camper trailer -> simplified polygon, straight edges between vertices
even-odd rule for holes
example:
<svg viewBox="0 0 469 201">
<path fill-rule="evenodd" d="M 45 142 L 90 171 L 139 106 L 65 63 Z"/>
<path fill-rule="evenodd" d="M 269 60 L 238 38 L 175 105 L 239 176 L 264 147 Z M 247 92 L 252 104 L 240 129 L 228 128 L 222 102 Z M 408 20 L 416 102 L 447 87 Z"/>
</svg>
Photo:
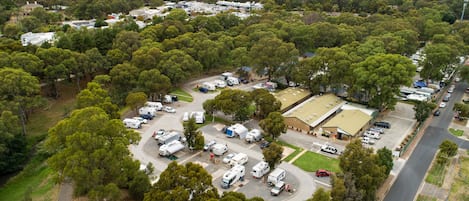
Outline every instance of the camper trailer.
<svg viewBox="0 0 469 201">
<path fill-rule="evenodd" d="M 253 129 L 247 133 L 246 137 L 246 141 L 249 143 L 260 141 L 262 138 L 262 134 L 260 130 L 256 129 Z"/>
<path fill-rule="evenodd" d="M 136 119 L 133 119 L 127 118 L 123 120 L 123 124 L 124 124 L 126 128 L 130 128 L 137 129 L 141 128 L 141 126 L 142 122 Z"/>
<path fill-rule="evenodd" d="M 277 184 L 279 182 L 284 180 L 286 176 L 286 172 L 285 170 L 280 168 L 277 168 L 269 174 L 268 179 L 267 181 L 269 185 L 273 186 Z"/>
<path fill-rule="evenodd" d="M 181 134 L 175 131 L 170 131 L 172 132 L 168 132 L 158 138 L 158 144 L 161 145 L 167 144 L 173 141 L 181 140 L 182 138 Z"/>
<path fill-rule="evenodd" d="M 139 115 L 146 115 L 146 114 L 150 115 L 154 117 L 157 115 L 157 108 L 153 107 L 148 107 L 147 106 L 139 108 Z"/>
<path fill-rule="evenodd" d="M 179 141 L 175 140 L 167 144 L 162 145 L 159 149 L 159 155 L 162 156 L 168 156 L 172 155 L 177 152 L 184 149 L 185 146 Z"/>
<path fill-rule="evenodd" d="M 226 136 L 230 138 L 237 137 L 238 135 L 240 139 L 245 139 L 248 132 L 248 129 L 241 124 L 234 124 L 226 129 Z"/>
<path fill-rule="evenodd" d="M 254 178 L 260 178 L 266 174 L 270 171 L 270 167 L 268 163 L 264 161 L 262 161 L 258 163 L 252 168 L 251 174 L 253 177 Z"/>
<path fill-rule="evenodd" d="M 190 115 L 191 118 L 194 118 L 196 123 L 199 124 L 203 124 L 205 121 L 205 117 L 204 112 L 192 112 Z"/>
<path fill-rule="evenodd" d="M 228 86 L 239 85 L 239 79 L 235 77 L 228 77 L 226 80 Z"/>
<path fill-rule="evenodd" d="M 221 187 L 224 189 L 228 189 L 238 181 L 242 181 L 244 180 L 245 172 L 245 167 L 242 165 L 237 165 L 232 168 L 224 174 L 221 183 Z"/>
<path fill-rule="evenodd" d="M 147 107 L 156 108 L 156 110 L 161 111 L 163 108 L 163 106 L 161 102 L 148 102 L 150 101 L 146 102 L 145 106 Z"/>
<path fill-rule="evenodd" d="M 228 147 L 226 145 L 222 144 L 216 144 L 211 147 L 212 151 L 212 153 L 218 156 L 220 156 L 224 154 L 228 151 Z"/>
<path fill-rule="evenodd" d="M 247 154 L 243 153 L 239 153 L 237 154 L 232 158 L 231 159 L 229 163 L 230 166 L 232 167 L 238 165 L 244 165 L 248 162 L 248 158 Z"/>
<path fill-rule="evenodd" d="M 213 83 L 216 87 L 221 88 L 225 88 L 226 86 L 226 82 L 223 80 L 216 80 L 214 81 L 213 82 Z"/>
<path fill-rule="evenodd" d="M 223 73 L 221 75 L 221 80 L 226 80 L 230 77 L 233 77 L 233 73 L 227 72 Z"/>
<path fill-rule="evenodd" d="M 206 90 L 212 91 L 216 90 L 216 88 L 215 84 L 208 82 L 204 82 L 202 85 L 202 87 L 208 89 Z"/>
</svg>

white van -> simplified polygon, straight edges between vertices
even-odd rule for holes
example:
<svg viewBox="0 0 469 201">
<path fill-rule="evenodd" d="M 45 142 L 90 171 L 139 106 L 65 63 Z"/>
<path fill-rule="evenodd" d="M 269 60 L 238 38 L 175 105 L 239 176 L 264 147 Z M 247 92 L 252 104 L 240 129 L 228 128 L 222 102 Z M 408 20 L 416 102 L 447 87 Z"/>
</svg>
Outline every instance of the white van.
<svg viewBox="0 0 469 201">
<path fill-rule="evenodd" d="M 136 129 L 142 128 L 141 127 L 142 122 L 136 119 L 133 119 L 127 118 L 123 120 L 123 124 L 126 126 L 124 127 Z"/>
</svg>

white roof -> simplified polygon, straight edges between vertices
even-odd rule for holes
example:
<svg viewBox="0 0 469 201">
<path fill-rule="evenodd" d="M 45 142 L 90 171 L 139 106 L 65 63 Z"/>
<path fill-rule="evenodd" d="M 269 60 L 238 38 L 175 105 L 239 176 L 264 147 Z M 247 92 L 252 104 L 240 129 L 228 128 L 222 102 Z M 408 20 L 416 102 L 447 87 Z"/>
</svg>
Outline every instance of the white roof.
<svg viewBox="0 0 469 201">
<path fill-rule="evenodd" d="M 248 130 L 246 127 L 241 124 L 235 124 L 231 126 L 230 125 L 230 130 L 232 130 L 237 133 L 239 134 L 242 133 L 249 131 Z"/>
<path fill-rule="evenodd" d="M 366 108 L 366 106 L 360 105 L 358 104 L 349 103 L 342 105 L 341 109 L 344 110 L 359 110 L 364 113 L 370 116 L 372 116 L 373 112 L 374 113 L 378 111 L 375 109 Z"/>
<path fill-rule="evenodd" d="M 30 44 L 33 45 L 40 45 L 44 43 L 45 42 L 50 42 L 54 39 L 55 35 L 55 32 L 36 33 L 28 32 L 29 33 L 22 34 L 20 38 L 23 46 L 26 46 Z"/>
</svg>

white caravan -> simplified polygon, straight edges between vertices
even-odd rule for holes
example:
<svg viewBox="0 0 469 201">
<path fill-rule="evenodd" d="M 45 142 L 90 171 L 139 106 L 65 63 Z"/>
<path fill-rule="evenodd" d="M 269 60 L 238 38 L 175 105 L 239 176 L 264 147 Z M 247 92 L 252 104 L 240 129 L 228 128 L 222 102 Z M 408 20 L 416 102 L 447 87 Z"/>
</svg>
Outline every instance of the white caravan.
<svg viewBox="0 0 469 201">
<path fill-rule="evenodd" d="M 164 145 L 162 145 L 159 149 L 159 155 L 162 156 L 169 156 L 179 151 L 184 149 L 185 146 L 179 141 L 176 140 Z"/>
<path fill-rule="evenodd" d="M 233 167 L 237 165 L 244 165 L 248 162 L 248 158 L 247 154 L 243 153 L 239 153 L 237 154 L 231 159 L 229 163 L 231 167 Z"/>
<path fill-rule="evenodd" d="M 242 165 L 237 165 L 232 168 L 227 172 L 224 174 L 221 183 L 221 187 L 224 189 L 230 188 L 233 185 L 238 181 L 242 181 L 244 180 L 245 172 L 245 167 Z"/>
<path fill-rule="evenodd" d="M 146 102 L 145 106 L 148 107 L 156 108 L 159 112 L 160 111 L 163 109 L 163 106 L 161 102 Z"/>
<path fill-rule="evenodd" d="M 286 176 L 286 172 L 285 170 L 280 168 L 277 168 L 269 174 L 268 177 L 267 183 L 272 186 L 276 185 L 279 182 L 284 180 Z"/>
<path fill-rule="evenodd" d="M 268 163 L 264 161 L 262 161 L 258 163 L 252 168 L 251 175 L 255 178 L 260 178 L 270 171 L 270 167 Z"/>
<path fill-rule="evenodd" d="M 123 124 L 124 124 L 126 128 L 132 128 L 136 129 L 141 128 L 141 126 L 142 122 L 136 119 L 133 119 L 127 118 L 123 120 Z"/>
<path fill-rule="evenodd" d="M 222 144 L 216 144 L 212 146 L 212 153 L 218 156 L 220 156 L 224 154 L 228 151 L 228 147 L 226 145 Z"/>
<path fill-rule="evenodd" d="M 139 108 L 139 115 L 142 115 L 147 114 L 152 116 L 155 117 L 157 113 L 157 108 L 151 107 L 143 107 Z"/>
</svg>

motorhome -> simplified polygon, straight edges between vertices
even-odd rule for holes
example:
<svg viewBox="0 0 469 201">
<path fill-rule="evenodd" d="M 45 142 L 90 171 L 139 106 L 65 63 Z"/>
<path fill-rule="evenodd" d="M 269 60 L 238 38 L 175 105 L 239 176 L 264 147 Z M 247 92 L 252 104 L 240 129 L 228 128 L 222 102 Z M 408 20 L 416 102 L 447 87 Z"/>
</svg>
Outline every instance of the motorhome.
<svg viewBox="0 0 469 201">
<path fill-rule="evenodd" d="M 269 174 L 268 178 L 267 183 L 272 186 L 276 185 L 277 183 L 284 180 L 286 176 L 286 172 L 285 170 L 280 168 L 277 168 Z"/>
<path fill-rule="evenodd" d="M 197 125 L 198 124 L 203 124 L 205 121 L 205 116 L 204 112 L 191 112 L 190 117 L 190 118 L 194 118 Z"/>
<path fill-rule="evenodd" d="M 146 102 L 145 106 L 148 107 L 156 108 L 156 110 L 161 111 L 163 108 L 163 106 L 161 102 L 153 102 L 147 101 L 149 102 Z"/>
<path fill-rule="evenodd" d="M 202 85 L 202 87 L 208 89 L 209 91 L 213 91 L 216 90 L 216 85 L 212 83 L 208 82 L 204 82 Z"/>
<path fill-rule="evenodd" d="M 157 115 L 157 108 L 153 107 L 148 107 L 147 106 L 139 108 L 139 115 L 143 115 L 146 114 L 150 115 L 154 117 Z"/>
<path fill-rule="evenodd" d="M 266 174 L 270 171 L 270 167 L 268 163 L 264 161 L 262 161 L 258 163 L 252 168 L 251 174 L 253 177 L 254 178 L 260 178 Z"/>
<path fill-rule="evenodd" d="M 167 144 L 173 141 L 181 140 L 182 138 L 182 137 L 180 133 L 175 131 L 170 131 L 172 132 L 167 132 L 163 135 L 158 138 L 158 144 L 161 145 Z"/>
<path fill-rule="evenodd" d="M 221 186 L 223 189 L 227 189 L 234 185 L 236 182 L 245 180 L 244 179 L 245 173 L 245 167 L 242 165 L 237 165 L 232 168 L 224 174 L 222 179 L 221 182 Z"/>
<path fill-rule="evenodd" d="M 237 154 L 232 158 L 231 159 L 229 163 L 230 166 L 232 167 L 238 165 L 244 165 L 248 162 L 248 158 L 247 154 L 243 153 L 239 153 Z"/>
<path fill-rule="evenodd" d="M 211 147 L 212 151 L 212 153 L 218 156 L 220 156 L 224 154 L 228 151 L 228 147 L 224 144 L 216 144 Z"/>
<path fill-rule="evenodd" d="M 239 85 L 239 79 L 235 77 L 228 77 L 226 80 L 228 86 Z"/>
<path fill-rule="evenodd" d="M 179 141 L 175 140 L 167 144 L 162 145 L 159 149 L 159 155 L 162 156 L 168 156 L 172 155 L 177 152 L 184 149 L 186 147 Z"/>
<path fill-rule="evenodd" d="M 141 128 L 141 126 L 142 122 L 136 119 L 133 119 L 127 118 L 123 120 L 123 124 L 128 128 L 132 128 L 136 129 Z"/>
<path fill-rule="evenodd" d="M 233 73 L 229 72 L 226 72 L 221 74 L 221 78 L 222 80 L 226 80 L 230 77 L 233 77 Z"/>
<path fill-rule="evenodd" d="M 234 124 L 226 129 L 226 136 L 230 138 L 237 137 L 239 136 L 240 139 L 245 139 L 248 132 L 248 129 L 244 126 L 241 124 Z"/>
<path fill-rule="evenodd" d="M 416 90 L 419 91 L 420 91 L 428 93 L 433 94 L 435 93 L 435 89 L 427 87 L 422 87 Z"/>
<path fill-rule="evenodd" d="M 263 137 L 261 131 L 258 129 L 253 129 L 247 133 L 246 137 L 246 141 L 249 143 L 260 141 Z"/>
</svg>

